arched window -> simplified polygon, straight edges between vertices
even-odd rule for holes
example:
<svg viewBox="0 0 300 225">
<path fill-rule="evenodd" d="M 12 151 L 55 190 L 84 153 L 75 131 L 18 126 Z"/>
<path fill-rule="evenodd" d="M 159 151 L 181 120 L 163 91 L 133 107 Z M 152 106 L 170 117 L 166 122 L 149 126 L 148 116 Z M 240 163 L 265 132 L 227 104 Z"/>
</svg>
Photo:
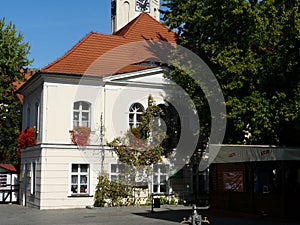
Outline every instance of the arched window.
<svg viewBox="0 0 300 225">
<path fill-rule="evenodd" d="M 134 128 L 140 125 L 141 123 L 141 117 L 144 111 L 144 107 L 139 103 L 136 103 L 132 104 L 129 110 L 129 124 L 130 128 Z"/>
<path fill-rule="evenodd" d="M 77 101 L 79 102 L 75 102 L 73 108 L 73 126 L 79 126 L 90 127 L 91 125 L 91 104 L 87 102 L 83 101 Z"/>
<path fill-rule="evenodd" d="M 31 125 L 31 113 L 30 104 L 27 108 L 27 113 L 26 124 L 26 128 L 29 128 Z"/>
</svg>

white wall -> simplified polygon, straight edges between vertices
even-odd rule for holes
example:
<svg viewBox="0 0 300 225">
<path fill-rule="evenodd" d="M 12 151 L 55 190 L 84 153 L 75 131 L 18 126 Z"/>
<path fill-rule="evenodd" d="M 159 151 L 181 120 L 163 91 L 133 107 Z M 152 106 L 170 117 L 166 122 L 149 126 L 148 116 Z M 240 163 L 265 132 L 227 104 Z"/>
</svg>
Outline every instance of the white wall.
<svg viewBox="0 0 300 225">
<path fill-rule="evenodd" d="M 151 93 L 152 96 L 157 104 L 163 103 L 163 99 L 161 90 L 150 89 L 148 88 L 125 87 L 107 86 L 106 88 L 105 123 L 105 136 L 106 140 L 110 141 L 115 138 L 123 135 L 129 128 L 129 112 L 130 106 L 134 103 L 141 103 L 144 107 L 146 109 L 148 105 L 148 98 Z"/>
<path fill-rule="evenodd" d="M 101 156 L 98 149 L 89 148 L 88 150 L 74 148 L 66 148 L 55 146 L 46 146 L 42 148 L 22 150 L 23 157 L 21 169 L 22 178 L 21 181 L 21 204 L 25 204 L 23 200 L 25 176 L 27 177 L 27 201 L 26 205 L 43 209 L 74 208 L 84 208 L 87 206 L 92 206 L 94 203 L 95 188 L 98 182 L 98 177 L 103 167 L 102 173 L 107 173 L 111 170 L 109 167 L 111 163 L 116 163 L 117 160 L 109 150 L 104 151 L 105 162 L 101 168 Z M 89 164 L 90 173 L 89 190 L 90 197 L 77 197 L 71 196 L 71 163 L 85 164 Z M 34 196 L 30 194 L 32 170 L 30 172 L 30 164 L 33 162 L 37 162 L 36 185 L 36 192 Z M 24 169 L 26 164 L 28 170 L 26 175 Z"/>
<path fill-rule="evenodd" d="M 97 85 L 79 85 L 51 83 L 47 82 L 43 84 L 43 88 L 38 89 L 30 95 L 25 98 L 23 122 L 23 128 L 26 128 L 27 112 L 27 106 L 31 106 L 31 120 L 34 121 L 34 107 L 38 101 L 40 105 L 39 122 L 41 129 L 39 132 L 41 136 L 39 143 L 56 144 L 72 144 L 69 131 L 73 129 L 73 105 L 75 101 L 86 101 L 91 103 L 91 140 L 90 144 L 100 145 L 100 128 L 101 124 L 100 120 L 101 114 L 103 114 L 104 140 L 111 140 L 123 134 L 129 129 L 129 119 L 128 115 L 129 109 L 132 104 L 137 102 L 142 104 L 146 110 L 149 95 L 152 95 L 157 104 L 163 103 L 163 92 L 161 88 L 155 87 L 159 84 L 163 83 L 163 73 L 149 76 L 130 78 L 126 80 L 131 85 L 120 85 L 112 83 L 108 84 L 104 87 Z M 134 82 L 140 86 L 133 86 Z M 150 83 L 154 83 L 153 87 L 151 87 Z M 142 85 L 147 82 L 148 86 Z M 34 125 L 31 121 L 31 127 Z"/>
<path fill-rule="evenodd" d="M 73 105 L 75 101 L 86 101 L 92 103 L 91 113 L 92 117 L 91 130 L 94 131 L 98 129 L 97 127 L 102 110 L 103 112 L 103 107 L 101 95 L 102 89 L 98 86 L 81 86 L 80 88 L 76 85 L 57 84 L 45 83 L 44 87 L 45 91 L 44 93 L 45 103 L 43 107 L 43 122 L 44 126 L 43 131 L 43 143 L 67 144 L 71 144 L 70 134 L 69 132 L 73 127 Z"/>
</svg>

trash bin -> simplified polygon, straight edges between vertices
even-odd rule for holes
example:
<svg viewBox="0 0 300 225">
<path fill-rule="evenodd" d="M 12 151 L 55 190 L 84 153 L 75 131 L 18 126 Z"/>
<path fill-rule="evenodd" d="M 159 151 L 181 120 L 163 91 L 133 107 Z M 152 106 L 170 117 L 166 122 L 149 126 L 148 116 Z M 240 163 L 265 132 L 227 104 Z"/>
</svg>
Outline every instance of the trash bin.
<svg viewBox="0 0 300 225">
<path fill-rule="evenodd" d="M 154 198 L 153 201 L 153 208 L 160 208 L 160 198 Z"/>
</svg>

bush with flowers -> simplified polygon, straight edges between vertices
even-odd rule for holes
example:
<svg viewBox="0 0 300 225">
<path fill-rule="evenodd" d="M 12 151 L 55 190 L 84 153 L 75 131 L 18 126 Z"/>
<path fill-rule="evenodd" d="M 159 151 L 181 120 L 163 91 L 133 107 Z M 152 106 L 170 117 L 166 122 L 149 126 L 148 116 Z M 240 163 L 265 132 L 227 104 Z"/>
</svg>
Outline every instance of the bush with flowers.
<svg viewBox="0 0 300 225">
<path fill-rule="evenodd" d="M 72 129 L 74 130 L 70 130 L 71 138 L 71 140 L 75 145 L 80 146 L 87 146 L 89 143 L 90 134 L 91 130 L 89 127 L 80 126 L 76 126 Z"/>
</svg>

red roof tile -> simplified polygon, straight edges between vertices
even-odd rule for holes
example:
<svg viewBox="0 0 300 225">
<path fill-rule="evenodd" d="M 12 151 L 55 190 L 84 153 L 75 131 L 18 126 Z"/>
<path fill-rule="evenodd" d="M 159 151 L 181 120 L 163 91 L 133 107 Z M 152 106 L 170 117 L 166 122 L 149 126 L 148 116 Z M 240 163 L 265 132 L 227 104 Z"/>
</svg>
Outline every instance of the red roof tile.
<svg viewBox="0 0 300 225">
<path fill-rule="evenodd" d="M 16 172 L 17 171 L 15 167 L 11 164 L 0 164 L 0 167 L 10 171 L 12 172 Z"/>
<path fill-rule="evenodd" d="M 17 90 L 32 76 L 36 73 L 36 71 L 30 70 L 26 71 L 25 73 L 25 71 L 21 71 L 22 73 L 24 72 L 25 74 L 25 80 L 23 81 L 16 81 L 12 84 L 15 86 L 15 90 Z M 21 103 L 23 103 L 23 96 L 16 91 L 16 94 Z"/>
<path fill-rule="evenodd" d="M 138 70 L 137 62 L 141 62 L 149 58 L 155 57 L 153 53 L 145 48 L 139 48 L 139 44 L 131 44 L 139 41 L 152 40 L 166 40 L 172 43 L 176 43 L 175 33 L 171 31 L 146 13 L 143 13 L 123 28 L 112 35 L 108 35 L 92 32 L 87 35 L 77 44 L 63 56 L 41 69 L 41 72 L 50 72 L 70 74 L 79 74 L 96 75 L 94 76 L 113 74 L 123 72 L 129 72 Z"/>
<path fill-rule="evenodd" d="M 122 68 L 115 73 L 118 74 L 125 73 L 129 72 L 132 72 L 140 70 L 152 68 L 150 66 L 138 65 L 132 64 L 134 65 L 129 65 Z"/>
<path fill-rule="evenodd" d="M 140 14 L 140 15 L 118 31 L 113 34 L 116 35 L 122 36 L 128 39 L 137 40 L 162 40 L 167 41 L 171 43 L 176 43 L 176 34 L 168 29 L 167 27 L 163 25 L 155 19 L 147 14 L 145 13 Z"/>
</svg>

